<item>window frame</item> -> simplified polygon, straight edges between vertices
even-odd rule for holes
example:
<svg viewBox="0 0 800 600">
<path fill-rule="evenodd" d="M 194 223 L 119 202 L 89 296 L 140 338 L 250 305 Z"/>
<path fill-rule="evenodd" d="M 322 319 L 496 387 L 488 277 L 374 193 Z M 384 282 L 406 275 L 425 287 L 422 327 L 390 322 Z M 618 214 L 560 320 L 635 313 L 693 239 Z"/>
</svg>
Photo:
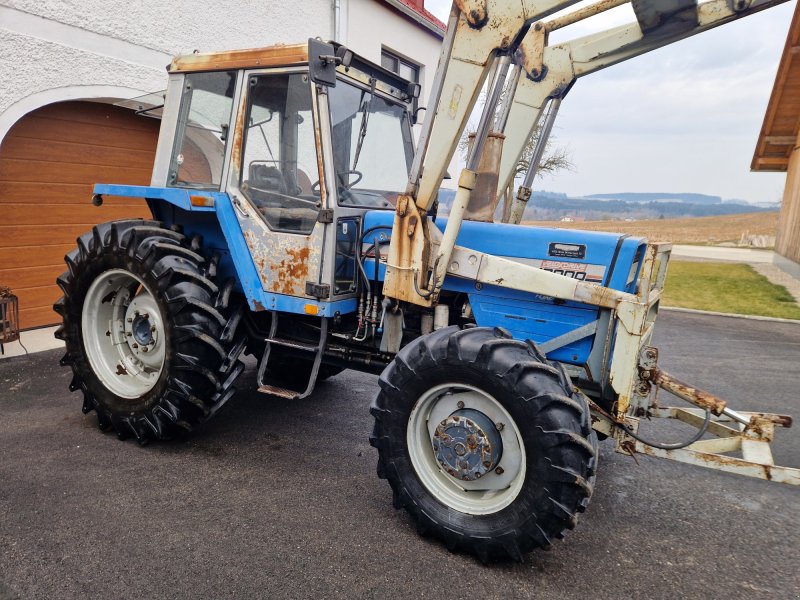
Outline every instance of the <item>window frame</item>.
<svg viewBox="0 0 800 600">
<path fill-rule="evenodd" d="M 381 55 L 380 66 L 390 71 L 401 78 L 406 79 L 399 71 L 399 67 L 402 65 L 411 69 L 415 75 L 414 79 L 408 79 L 410 81 L 421 84 L 422 65 L 382 45 L 381 50 Z M 397 70 L 388 67 L 384 65 L 384 57 L 390 58 L 396 62 L 398 66 Z"/>
</svg>

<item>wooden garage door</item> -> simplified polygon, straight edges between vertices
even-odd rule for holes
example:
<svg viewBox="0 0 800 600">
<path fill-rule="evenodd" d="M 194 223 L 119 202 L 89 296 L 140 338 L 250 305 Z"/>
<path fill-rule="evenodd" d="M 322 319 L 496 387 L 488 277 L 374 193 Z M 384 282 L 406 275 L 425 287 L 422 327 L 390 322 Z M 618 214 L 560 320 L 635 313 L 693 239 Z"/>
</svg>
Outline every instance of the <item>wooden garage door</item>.
<svg viewBox="0 0 800 600">
<path fill-rule="evenodd" d="M 65 102 L 46 106 L 27 115 L 15 124 L 0 146 L 0 284 L 9 286 L 19 296 L 21 328 L 30 328 L 57 323 L 60 319 L 51 307 L 61 294 L 54 280 L 65 268 L 63 256 L 75 246 L 76 238 L 97 223 L 128 217 L 147 217 L 149 213 L 143 199 L 107 198 L 100 209 L 91 205 L 93 183 L 114 183 L 149 185 L 160 121 L 136 115 L 128 110 L 100 103 L 84 102 Z"/>
</svg>

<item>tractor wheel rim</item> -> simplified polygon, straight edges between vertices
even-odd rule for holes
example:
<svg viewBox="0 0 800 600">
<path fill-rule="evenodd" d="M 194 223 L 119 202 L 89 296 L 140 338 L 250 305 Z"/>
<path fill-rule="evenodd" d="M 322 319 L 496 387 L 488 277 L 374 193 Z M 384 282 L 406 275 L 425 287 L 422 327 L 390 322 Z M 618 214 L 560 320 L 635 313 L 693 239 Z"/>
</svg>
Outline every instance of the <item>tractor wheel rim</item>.
<svg viewBox="0 0 800 600">
<path fill-rule="evenodd" d="M 406 440 L 410 459 L 419 479 L 426 489 L 440 502 L 453 510 L 472 515 L 484 515 L 498 512 L 511 504 L 519 494 L 525 479 L 526 465 L 524 445 L 517 425 L 503 406 L 492 396 L 479 388 L 461 384 L 451 383 L 433 387 L 418 399 L 409 417 Z M 481 453 L 482 464 L 470 459 L 469 448 L 465 450 L 464 444 Z M 444 445 L 450 446 L 458 452 L 444 452 Z M 477 438 L 477 443 L 465 444 L 470 437 Z"/>
<path fill-rule="evenodd" d="M 114 269 L 100 274 L 89 288 L 82 309 L 82 336 L 86 355 L 93 371 L 104 386 L 117 396 L 127 399 L 138 399 L 152 389 L 158 381 L 164 367 L 166 352 L 166 342 L 163 316 L 156 300 L 150 289 L 140 278 L 126 270 Z"/>
</svg>

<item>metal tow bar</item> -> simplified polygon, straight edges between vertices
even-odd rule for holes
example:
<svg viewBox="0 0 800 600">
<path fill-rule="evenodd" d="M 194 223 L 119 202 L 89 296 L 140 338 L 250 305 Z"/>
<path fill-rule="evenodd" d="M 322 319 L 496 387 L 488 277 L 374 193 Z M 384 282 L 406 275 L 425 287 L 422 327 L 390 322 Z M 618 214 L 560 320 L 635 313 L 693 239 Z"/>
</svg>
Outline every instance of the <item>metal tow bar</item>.
<svg viewBox="0 0 800 600">
<path fill-rule="evenodd" d="M 647 411 L 647 417 L 676 419 L 702 430 L 713 437 L 696 441 L 681 448 L 669 449 L 655 447 L 632 437 L 623 431 L 617 437 L 617 451 L 629 454 L 636 452 L 652 456 L 761 479 L 800 486 L 800 469 L 775 465 L 770 446 L 776 426 L 787 428 L 792 426 L 792 418 L 786 415 L 735 411 L 727 407 L 727 402 L 712 394 L 683 382 L 656 367 L 651 367 L 639 373 L 642 379 L 694 405 L 699 408 L 661 407 L 653 403 Z M 633 431 L 638 431 L 639 419 L 635 417 L 625 417 L 625 426 Z M 719 418 L 707 420 L 707 411 Z M 741 457 L 731 456 L 730 453 L 740 453 Z"/>
</svg>

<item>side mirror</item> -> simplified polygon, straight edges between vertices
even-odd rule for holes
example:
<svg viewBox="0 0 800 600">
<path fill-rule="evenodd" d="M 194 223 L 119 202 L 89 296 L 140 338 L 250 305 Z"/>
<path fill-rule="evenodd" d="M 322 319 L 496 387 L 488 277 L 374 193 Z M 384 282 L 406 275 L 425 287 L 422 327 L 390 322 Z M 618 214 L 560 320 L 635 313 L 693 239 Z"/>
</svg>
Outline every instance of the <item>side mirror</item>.
<svg viewBox="0 0 800 600">
<path fill-rule="evenodd" d="M 310 38 L 308 44 L 309 74 L 312 81 L 318 84 L 334 87 L 336 83 L 336 69 L 338 58 L 335 53 L 333 45 L 314 38 Z"/>
<path fill-rule="evenodd" d="M 314 38 L 310 38 L 308 52 L 310 77 L 315 83 L 332 87 L 336 86 L 336 67 L 341 64 L 346 68 L 350 67 L 353 57 L 353 52 L 344 46 L 339 46 L 334 49 L 333 45 Z"/>
</svg>

